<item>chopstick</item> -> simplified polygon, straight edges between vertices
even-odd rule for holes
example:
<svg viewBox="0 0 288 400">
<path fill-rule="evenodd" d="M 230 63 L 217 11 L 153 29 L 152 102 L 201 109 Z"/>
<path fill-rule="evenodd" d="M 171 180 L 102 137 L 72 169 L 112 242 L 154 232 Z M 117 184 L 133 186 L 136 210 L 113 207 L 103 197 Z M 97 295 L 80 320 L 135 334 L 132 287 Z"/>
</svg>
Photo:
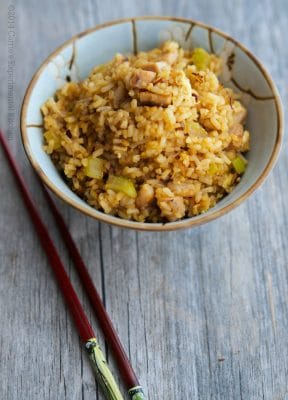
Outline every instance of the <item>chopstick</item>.
<svg viewBox="0 0 288 400">
<path fill-rule="evenodd" d="M 98 343 L 93 330 L 68 276 L 66 272 L 57 250 L 41 217 L 33 201 L 32 197 L 16 162 L 11 152 L 6 138 L 0 129 L 0 141 L 15 177 L 19 188 L 22 194 L 22 198 L 29 213 L 42 246 L 50 263 L 51 268 L 54 272 L 63 295 L 74 319 L 75 324 L 88 352 L 89 357 L 96 375 L 97 380 L 105 396 L 109 400 L 124 400 L 110 370 L 109 369 L 107 363 Z"/>
<path fill-rule="evenodd" d="M 52 213 L 62 238 L 70 254 L 81 281 L 84 287 L 104 335 L 107 342 L 113 353 L 115 359 L 131 400 L 137 400 L 144 399 L 143 389 L 140 384 L 126 354 L 122 344 L 109 316 L 103 304 L 86 266 L 70 233 L 63 218 L 51 197 L 47 189 L 39 178 L 39 181 Z"/>
</svg>

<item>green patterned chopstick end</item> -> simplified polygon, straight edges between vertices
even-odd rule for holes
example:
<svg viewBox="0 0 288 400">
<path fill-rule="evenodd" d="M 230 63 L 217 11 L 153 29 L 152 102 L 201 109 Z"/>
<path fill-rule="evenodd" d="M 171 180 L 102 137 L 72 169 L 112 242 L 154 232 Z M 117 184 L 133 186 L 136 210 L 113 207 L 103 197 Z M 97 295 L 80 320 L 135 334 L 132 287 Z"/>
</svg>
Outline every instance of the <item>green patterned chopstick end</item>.
<svg viewBox="0 0 288 400">
<path fill-rule="evenodd" d="M 105 357 L 100 348 L 96 338 L 92 338 L 87 341 L 86 346 L 91 363 L 96 375 L 96 378 L 104 393 L 107 400 L 123 400 L 123 398 L 111 372 L 107 364 Z"/>
<path fill-rule="evenodd" d="M 143 390 L 141 386 L 137 386 L 129 390 L 128 392 L 130 400 L 146 400 L 146 398 L 144 394 Z"/>
</svg>

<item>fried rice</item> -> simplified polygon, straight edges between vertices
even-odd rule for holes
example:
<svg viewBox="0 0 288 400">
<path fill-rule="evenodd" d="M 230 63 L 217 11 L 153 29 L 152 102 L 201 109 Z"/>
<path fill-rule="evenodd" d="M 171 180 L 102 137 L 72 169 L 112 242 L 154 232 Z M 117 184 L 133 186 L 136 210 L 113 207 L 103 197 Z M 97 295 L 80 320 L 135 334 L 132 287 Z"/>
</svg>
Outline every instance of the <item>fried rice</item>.
<svg viewBox="0 0 288 400">
<path fill-rule="evenodd" d="M 194 216 L 207 211 L 236 186 L 245 170 L 247 162 L 243 155 L 249 148 L 249 132 L 243 128 L 247 111 L 239 100 L 239 96 L 230 89 L 223 87 L 218 78 L 222 67 L 220 58 L 201 49 L 186 51 L 175 42 L 166 42 L 159 48 L 129 56 L 118 54 L 110 61 L 95 67 L 87 78 L 80 82 L 68 82 L 42 106 L 44 122 L 44 147 L 72 190 L 98 210 L 127 219 L 144 222 L 166 222 Z"/>
</svg>

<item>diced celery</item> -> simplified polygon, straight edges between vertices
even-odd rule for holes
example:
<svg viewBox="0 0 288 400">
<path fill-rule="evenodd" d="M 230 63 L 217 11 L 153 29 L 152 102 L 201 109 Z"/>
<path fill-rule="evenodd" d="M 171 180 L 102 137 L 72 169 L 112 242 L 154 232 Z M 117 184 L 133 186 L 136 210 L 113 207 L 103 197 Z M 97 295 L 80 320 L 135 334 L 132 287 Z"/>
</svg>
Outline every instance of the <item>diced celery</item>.
<svg viewBox="0 0 288 400">
<path fill-rule="evenodd" d="M 87 165 L 84 169 L 85 175 L 91 178 L 100 179 L 104 178 L 103 177 L 105 162 L 103 159 L 99 158 L 94 158 L 90 157 L 86 160 L 88 161 Z"/>
<path fill-rule="evenodd" d="M 212 176 L 216 174 L 218 174 L 216 173 L 220 170 L 219 169 L 216 163 L 211 163 L 209 166 L 208 170 L 208 174 Z"/>
<path fill-rule="evenodd" d="M 195 48 L 192 54 L 192 61 L 195 66 L 196 66 L 197 70 L 204 70 L 209 66 L 210 62 L 210 56 L 208 52 L 207 52 L 202 48 Z"/>
<path fill-rule="evenodd" d="M 110 189 L 116 192 L 121 192 L 125 194 L 130 197 L 134 198 L 138 195 L 137 194 L 134 184 L 130 179 L 123 177 L 110 175 L 106 184 L 106 189 Z"/>
<path fill-rule="evenodd" d="M 238 174 L 243 174 L 245 172 L 246 168 L 248 162 L 242 154 L 239 154 L 237 157 L 232 160 L 232 164 L 235 170 Z"/>
<path fill-rule="evenodd" d="M 229 173 L 231 174 L 227 174 L 224 178 L 221 186 L 226 190 L 231 190 L 231 186 L 233 182 L 234 179 L 234 175 L 236 174 L 233 174 Z"/>
</svg>

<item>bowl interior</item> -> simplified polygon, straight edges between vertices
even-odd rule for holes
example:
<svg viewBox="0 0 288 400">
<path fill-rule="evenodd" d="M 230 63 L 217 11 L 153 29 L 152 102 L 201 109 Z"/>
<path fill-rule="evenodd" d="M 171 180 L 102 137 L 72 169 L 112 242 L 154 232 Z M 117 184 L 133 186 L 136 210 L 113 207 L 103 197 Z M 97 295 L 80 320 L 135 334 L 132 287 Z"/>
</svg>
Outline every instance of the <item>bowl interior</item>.
<svg viewBox="0 0 288 400">
<path fill-rule="evenodd" d="M 175 229 L 186 226 L 196 225 L 221 215 L 245 199 L 264 179 L 276 158 L 279 148 L 281 136 L 281 115 L 279 95 L 270 78 L 258 61 L 242 46 L 231 38 L 215 29 L 196 22 L 166 18 L 156 18 L 152 17 L 118 21 L 101 26 L 75 37 L 54 52 L 42 65 L 31 81 L 24 100 L 21 119 L 21 129 L 25 150 L 34 167 L 48 186 L 64 200 L 87 214 L 103 221 L 130 228 L 155 230 L 166 229 Z M 47 98 L 54 96 L 55 91 L 67 81 L 84 79 L 95 65 L 108 61 L 118 52 L 127 54 L 159 46 L 164 40 L 175 40 L 184 48 L 202 47 L 220 56 L 223 60 L 223 72 L 220 78 L 224 85 L 242 93 L 242 101 L 248 108 L 247 126 L 251 133 L 251 149 L 248 154 L 249 162 L 248 167 L 243 177 L 232 193 L 225 197 L 214 207 L 204 214 L 189 219 L 167 224 L 146 224 L 122 220 L 95 210 L 70 190 L 56 169 L 50 158 L 43 150 L 43 123 L 40 108 Z"/>
</svg>

